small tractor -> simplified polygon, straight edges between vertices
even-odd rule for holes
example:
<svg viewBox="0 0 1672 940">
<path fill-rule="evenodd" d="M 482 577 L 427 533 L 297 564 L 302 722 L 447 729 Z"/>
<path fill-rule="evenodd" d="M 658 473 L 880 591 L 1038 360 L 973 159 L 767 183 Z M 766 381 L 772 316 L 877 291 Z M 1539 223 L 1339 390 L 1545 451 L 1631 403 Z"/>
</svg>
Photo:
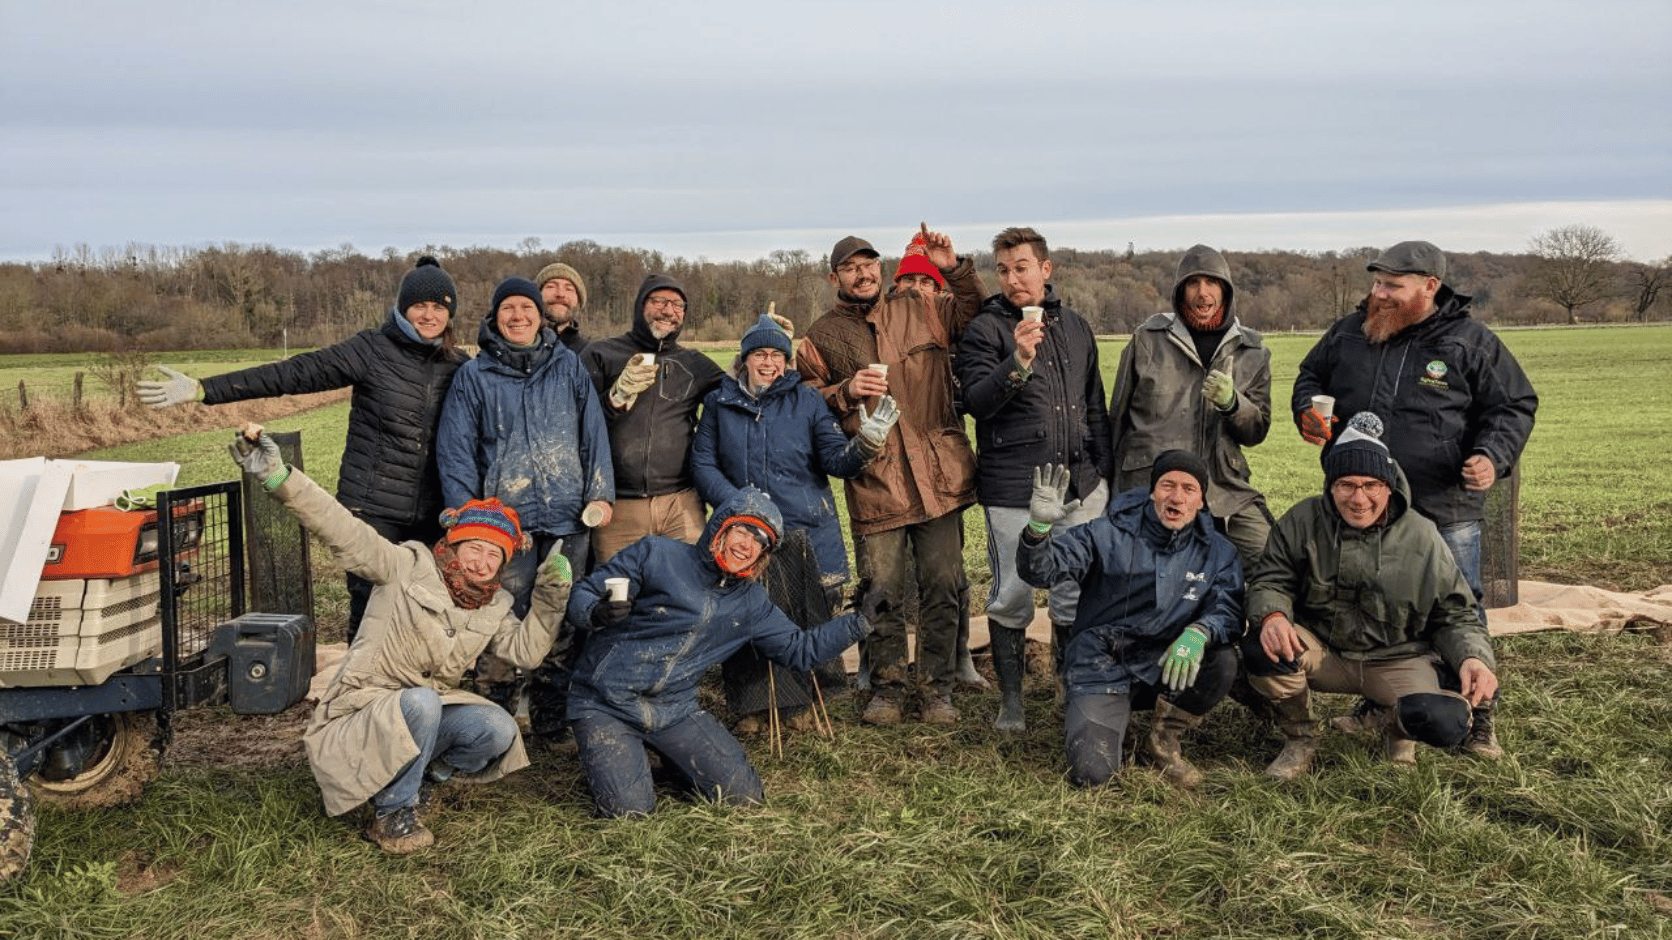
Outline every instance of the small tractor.
<svg viewBox="0 0 1672 940">
<path fill-rule="evenodd" d="M 26 622 L 0 621 L 0 883 L 19 874 L 28 862 L 35 825 L 32 802 L 72 809 L 107 807 L 135 801 L 159 768 L 171 734 L 171 717 L 180 709 L 227 703 L 237 714 L 277 714 L 304 697 L 314 670 L 314 632 L 305 535 L 289 516 L 245 519 L 245 508 L 271 513 L 270 500 L 247 500 L 239 481 L 160 491 L 151 503 L 126 501 L 60 513 Z M 246 589 L 252 579 L 270 581 L 273 555 L 291 559 L 280 580 L 301 580 L 305 602 L 269 604 L 288 613 L 246 612 Z"/>
</svg>

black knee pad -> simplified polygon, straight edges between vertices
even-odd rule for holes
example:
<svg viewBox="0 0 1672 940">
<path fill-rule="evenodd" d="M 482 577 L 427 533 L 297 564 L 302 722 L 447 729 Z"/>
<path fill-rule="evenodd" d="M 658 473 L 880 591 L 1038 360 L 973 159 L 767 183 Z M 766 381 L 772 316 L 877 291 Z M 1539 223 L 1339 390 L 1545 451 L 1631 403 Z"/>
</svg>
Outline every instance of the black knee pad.
<svg viewBox="0 0 1672 940">
<path fill-rule="evenodd" d="M 1437 693 L 1421 693 L 1399 697 L 1396 706 L 1400 726 L 1409 737 L 1434 747 L 1447 748 L 1460 744 L 1470 729 L 1471 711 L 1468 700 Z"/>
<path fill-rule="evenodd" d="M 1258 628 L 1253 628 L 1236 643 L 1241 657 L 1243 667 L 1248 675 L 1264 677 L 1295 674 L 1298 670 L 1298 663 L 1291 661 L 1274 662 L 1268 658 L 1260 642 L 1260 632 Z"/>
</svg>

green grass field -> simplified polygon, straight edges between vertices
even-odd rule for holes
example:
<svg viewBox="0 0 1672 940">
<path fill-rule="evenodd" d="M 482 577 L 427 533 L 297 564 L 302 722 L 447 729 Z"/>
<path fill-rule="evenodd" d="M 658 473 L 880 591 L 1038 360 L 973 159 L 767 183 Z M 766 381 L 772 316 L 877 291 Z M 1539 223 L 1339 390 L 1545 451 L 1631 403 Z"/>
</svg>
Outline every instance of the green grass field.
<svg viewBox="0 0 1672 940">
<path fill-rule="evenodd" d="M 533 768 L 492 787 L 448 791 L 431 853 L 392 859 L 357 838 L 353 823 L 325 818 L 309 772 L 297 759 L 260 772 L 207 760 L 167 769 L 135 807 L 75 814 L 42 811 L 30 873 L 0 891 L 0 937 L 292 938 L 354 937 L 831 938 L 1640 938 L 1672 936 L 1672 630 L 1614 636 L 1531 634 L 1498 642 L 1506 696 L 1498 727 L 1510 757 L 1493 765 L 1422 747 L 1415 771 L 1391 771 L 1363 740 L 1327 733 L 1317 772 L 1292 786 L 1269 785 L 1259 775 L 1281 738 L 1228 702 L 1186 741 L 1186 754 L 1208 773 L 1203 790 L 1182 795 L 1141 764 L 1101 791 L 1076 792 L 1063 783 L 1060 729 L 1045 682 L 1030 679 L 1027 735 L 1007 738 L 990 730 L 997 694 L 957 696 L 966 720 L 955 728 L 858 726 L 851 704 L 836 704 L 836 739 L 792 736 L 781 759 L 756 739 L 748 747 L 767 785 L 768 805 L 746 811 L 689 803 L 669 791 L 657 815 L 643 821 L 596 822 L 572 756 L 542 753 Z M 1663 458 L 1672 411 L 1664 376 L 1672 328 L 1517 331 L 1505 336 L 1542 395 L 1539 423 L 1523 462 L 1522 564 L 1543 577 L 1642 588 L 1672 581 L 1672 480 Z M 1315 453 L 1282 421 L 1251 459 L 1277 513 L 1320 486 Z M 111 459 L 182 459 L 186 482 L 229 477 L 224 430 L 102 454 Z M 311 473 L 333 486 L 347 406 L 335 406 L 273 424 L 303 431 Z M 1312 336 L 1273 338 L 1279 403 Z M 970 513 L 972 578 L 984 563 L 978 514 Z M 1343 713 L 1351 702 L 1324 697 L 1324 713 Z"/>
</svg>

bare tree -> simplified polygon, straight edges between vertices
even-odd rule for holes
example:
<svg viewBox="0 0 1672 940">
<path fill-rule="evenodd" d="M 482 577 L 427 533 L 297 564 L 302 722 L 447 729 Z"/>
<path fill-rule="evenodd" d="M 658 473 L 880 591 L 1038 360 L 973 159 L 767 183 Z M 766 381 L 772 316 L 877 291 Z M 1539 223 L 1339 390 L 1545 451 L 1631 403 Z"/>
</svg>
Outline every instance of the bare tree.
<svg viewBox="0 0 1672 940">
<path fill-rule="evenodd" d="M 1621 249 L 1613 238 L 1597 227 L 1586 225 L 1570 225 L 1549 230 L 1533 238 L 1530 245 L 1532 252 L 1538 259 L 1533 272 L 1533 291 L 1535 295 L 1552 301 L 1565 309 L 1570 323 L 1578 323 L 1577 308 L 1614 294 L 1614 264 L 1621 255 Z"/>
<path fill-rule="evenodd" d="M 1639 319 L 1646 323 L 1649 318 L 1649 311 L 1655 304 L 1661 293 L 1672 281 L 1672 256 L 1658 264 L 1636 264 L 1631 267 L 1628 282 L 1631 289 L 1630 297 L 1634 312 Z"/>
</svg>

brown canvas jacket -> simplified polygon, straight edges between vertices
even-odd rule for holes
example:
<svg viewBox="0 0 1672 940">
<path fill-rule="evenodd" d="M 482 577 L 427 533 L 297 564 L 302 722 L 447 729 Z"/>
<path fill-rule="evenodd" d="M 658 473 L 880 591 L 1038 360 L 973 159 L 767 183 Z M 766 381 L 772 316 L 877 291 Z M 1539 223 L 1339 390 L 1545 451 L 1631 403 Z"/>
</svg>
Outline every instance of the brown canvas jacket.
<svg viewBox="0 0 1672 940">
<path fill-rule="evenodd" d="M 846 495 L 853 535 L 869 535 L 931 520 L 967 507 L 975 501 L 975 460 L 962 417 L 955 408 L 950 352 L 963 330 L 979 311 L 983 290 L 970 260 L 962 257 L 954 268 L 943 271 L 951 288 L 932 301 L 913 295 L 888 296 L 869 307 L 839 304 L 813 323 L 799 344 L 795 365 L 807 383 L 820 392 L 850 436 L 859 431 L 861 405 L 874 409 L 876 402 L 855 400 L 848 392 L 848 380 L 871 362 L 888 365 L 888 383 L 902 415 L 878 457 L 858 476 L 846 482 Z"/>
</svg>

